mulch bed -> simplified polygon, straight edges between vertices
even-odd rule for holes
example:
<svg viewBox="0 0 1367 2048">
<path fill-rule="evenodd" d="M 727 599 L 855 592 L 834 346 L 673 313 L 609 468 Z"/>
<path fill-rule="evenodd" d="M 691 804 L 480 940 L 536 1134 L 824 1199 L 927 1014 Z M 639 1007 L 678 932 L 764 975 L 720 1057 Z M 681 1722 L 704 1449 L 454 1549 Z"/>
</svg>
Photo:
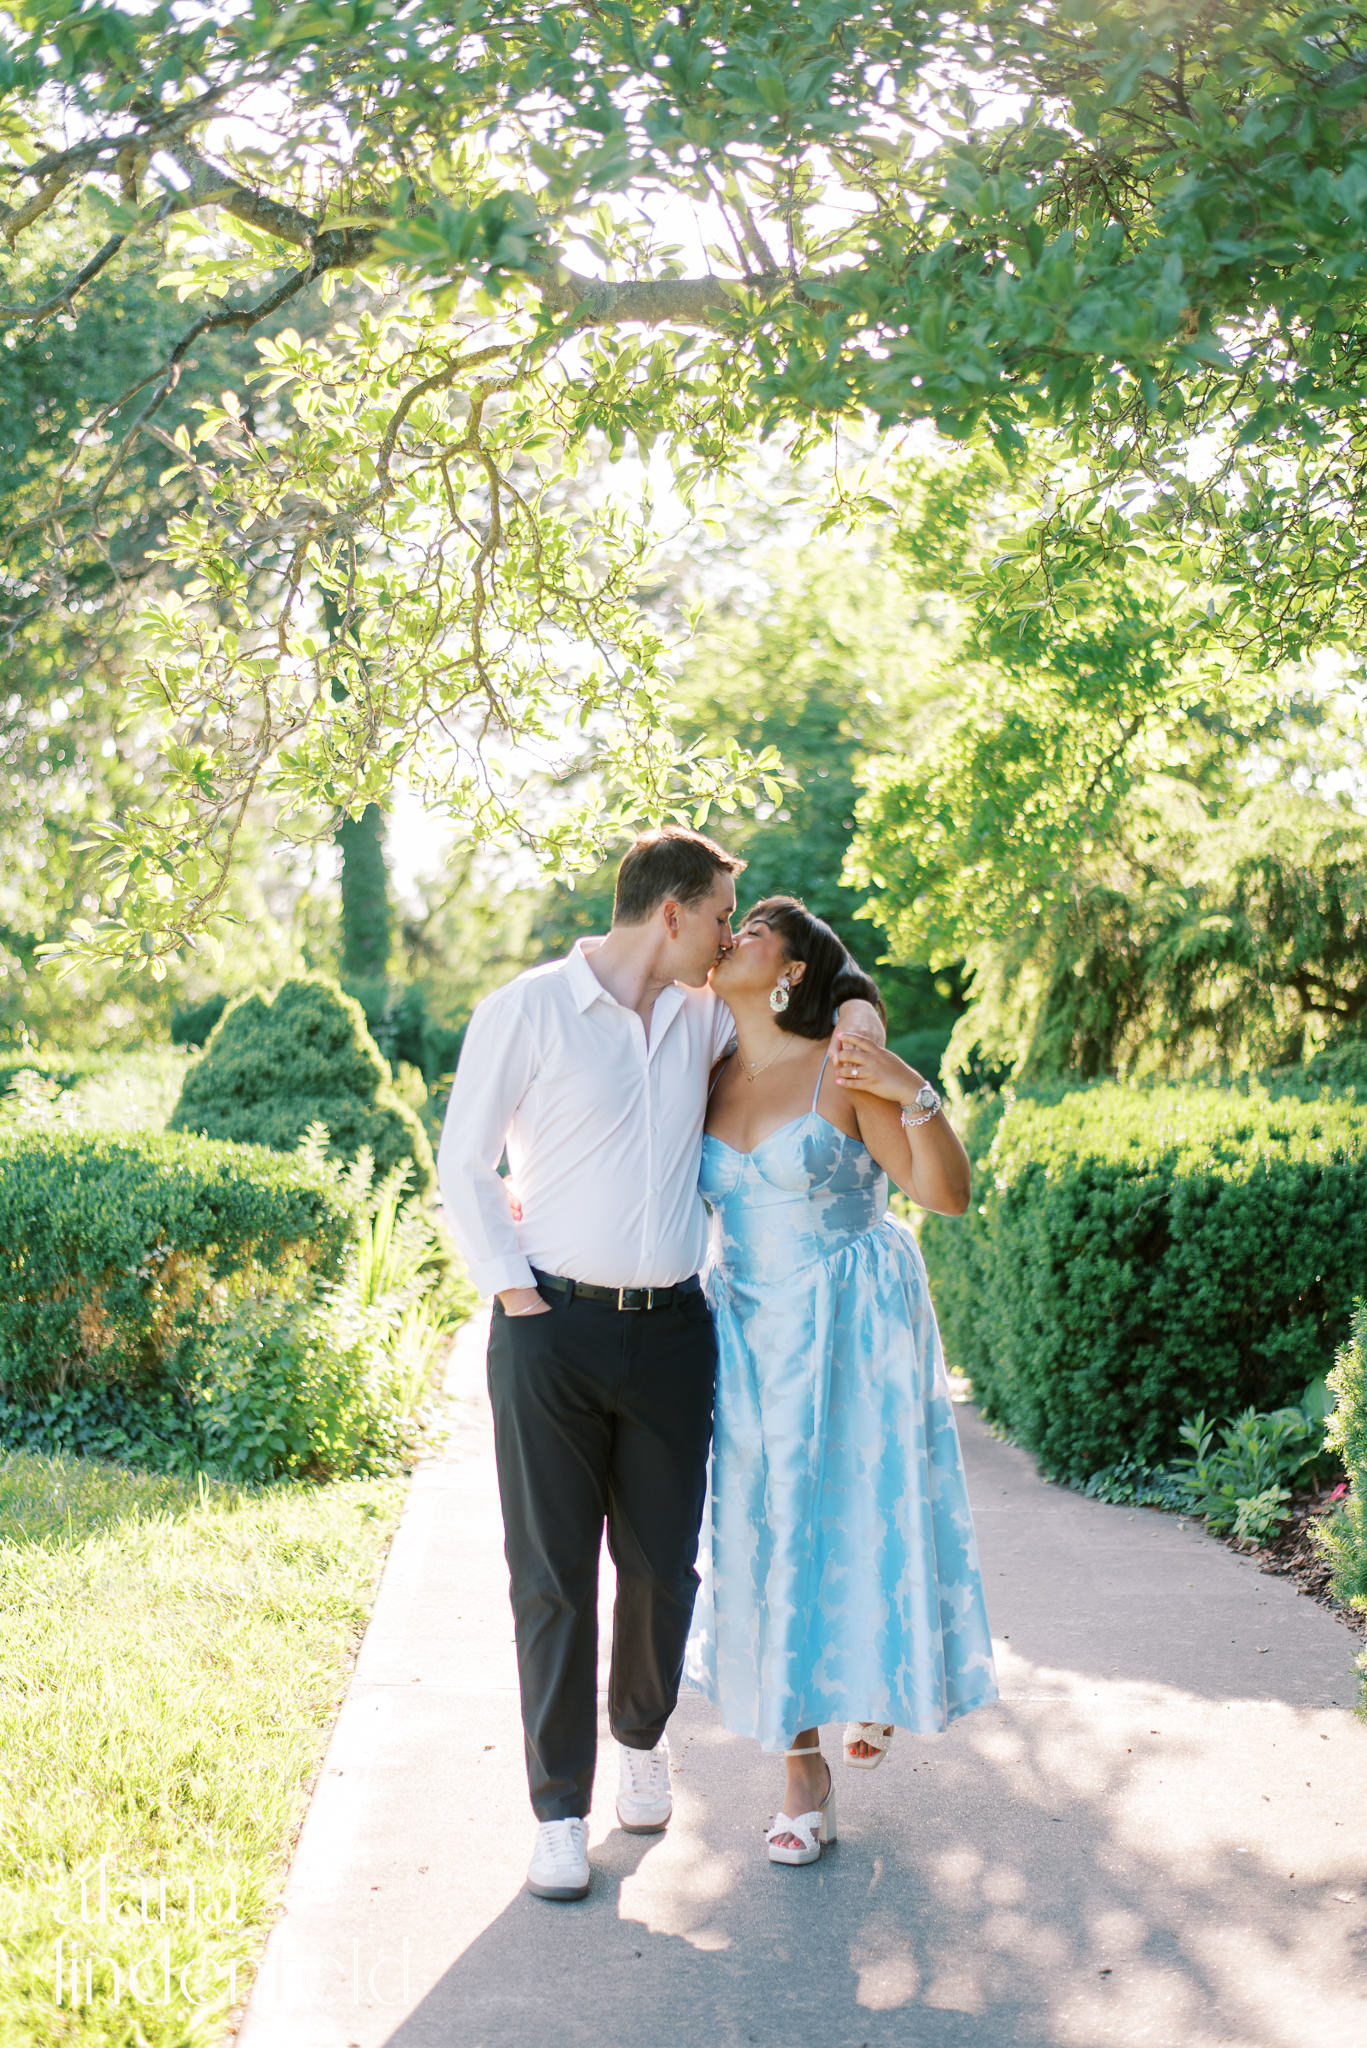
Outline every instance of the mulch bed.
<svg viewBox="0 0 1367 2048">
<path fill-rule="evenodd" d="M 1330 1566 L 1314 1541 L 1314 1527 L 1320 1518 L 1332 1513 L 1337 1504 L 1334 1486 L 1318 1492 L 1301 1496 L 1293 1502 L 1288 1520 L 1275 1538 L 1249 1553 L 1257 1559 L 1264 1574 L 1292 1577 L 1300 1591 L 1310 1596 L 1337 1616 L 1354 1633 L 1367 1637 L 1367 1612 L 1335 1600 L 1330 1590 Z"/>
</svg>

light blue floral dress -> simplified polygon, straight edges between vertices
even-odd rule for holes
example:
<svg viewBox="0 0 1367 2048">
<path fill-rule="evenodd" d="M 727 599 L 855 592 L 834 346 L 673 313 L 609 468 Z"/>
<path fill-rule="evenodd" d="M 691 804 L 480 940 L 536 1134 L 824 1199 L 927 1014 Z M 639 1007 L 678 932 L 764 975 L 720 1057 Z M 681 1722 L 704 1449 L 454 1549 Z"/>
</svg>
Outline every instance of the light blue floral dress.
<svg viewBox="0 0 1367 2048">
<path fill-rule="evenodd" d="M 801 1728 L 854 1719 L 932 1732 L 998 1697 L 975 1540 L 954 1416 L 921 1253 L 911 1233 L 887 1213 L 887 1180 L 865 1147 L 818 1113 L 814 1106 L 743 1155 L 709 1133 L 703 1138 L 701 1189 L 713 1217 L 706 1285 L 719 1345 L 715 1433 L 698 1563 L 700 1582 L 684 1676 L 719 1707 L 727 1728 L 781 1752 Z"/>
</svg>

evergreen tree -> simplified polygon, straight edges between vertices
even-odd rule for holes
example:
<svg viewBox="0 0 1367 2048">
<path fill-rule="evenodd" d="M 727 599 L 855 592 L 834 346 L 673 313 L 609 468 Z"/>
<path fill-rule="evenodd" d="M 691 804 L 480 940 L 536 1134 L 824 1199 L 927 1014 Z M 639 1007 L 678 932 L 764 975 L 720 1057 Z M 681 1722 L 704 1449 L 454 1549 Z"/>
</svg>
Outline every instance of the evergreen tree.
<svg viewBox="0 0 1367 2048">
<path fill-rule="evenodd" d="M 342 857 L 341 886 L 341 970 L 344 983 L 383 983 L 388 971 L 392 944 L 392 916 L 385 856 L 385 819 L 378 805 L 369 803 L 359 819 L 343 817 L 336 834 Z"/>
</svg>

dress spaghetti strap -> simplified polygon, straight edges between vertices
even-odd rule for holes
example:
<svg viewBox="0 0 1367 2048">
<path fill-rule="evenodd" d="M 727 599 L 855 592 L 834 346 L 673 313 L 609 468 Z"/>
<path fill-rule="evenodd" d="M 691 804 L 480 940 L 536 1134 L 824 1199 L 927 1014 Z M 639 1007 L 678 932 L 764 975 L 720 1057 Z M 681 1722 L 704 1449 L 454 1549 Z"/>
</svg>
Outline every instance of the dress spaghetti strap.
<svg viewBox="0 0 1367 2048">
<path fill-rule="evenodd" d="M 823 1079 L 830 1056 L 830 1049 L 829 1044 L 818 1077 L 812 1100 L 811 1109 L 813 1114 L 816 1110 Z"/>
</svg>

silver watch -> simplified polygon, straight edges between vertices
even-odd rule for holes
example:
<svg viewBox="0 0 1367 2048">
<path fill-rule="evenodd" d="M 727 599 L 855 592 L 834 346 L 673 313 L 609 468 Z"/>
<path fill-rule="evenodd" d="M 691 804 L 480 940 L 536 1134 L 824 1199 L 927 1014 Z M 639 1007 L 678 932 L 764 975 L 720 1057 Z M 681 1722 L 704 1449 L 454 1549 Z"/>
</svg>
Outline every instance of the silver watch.
<svg viewBox="0 0 1367 2048">
<path fill-rule="evenodd" d="M 914 1104 L 902 1107 L 901 1122 L 905 1129 L 915 1128 L 929 1121 L 942 1108 L 942 1099 L 934 1087 L 928 1082 L 924 1082 L 914 1098 Z M 913 1108 L 921 1113 L 915 1115 L 911 1113 Z"/>
</svg>

